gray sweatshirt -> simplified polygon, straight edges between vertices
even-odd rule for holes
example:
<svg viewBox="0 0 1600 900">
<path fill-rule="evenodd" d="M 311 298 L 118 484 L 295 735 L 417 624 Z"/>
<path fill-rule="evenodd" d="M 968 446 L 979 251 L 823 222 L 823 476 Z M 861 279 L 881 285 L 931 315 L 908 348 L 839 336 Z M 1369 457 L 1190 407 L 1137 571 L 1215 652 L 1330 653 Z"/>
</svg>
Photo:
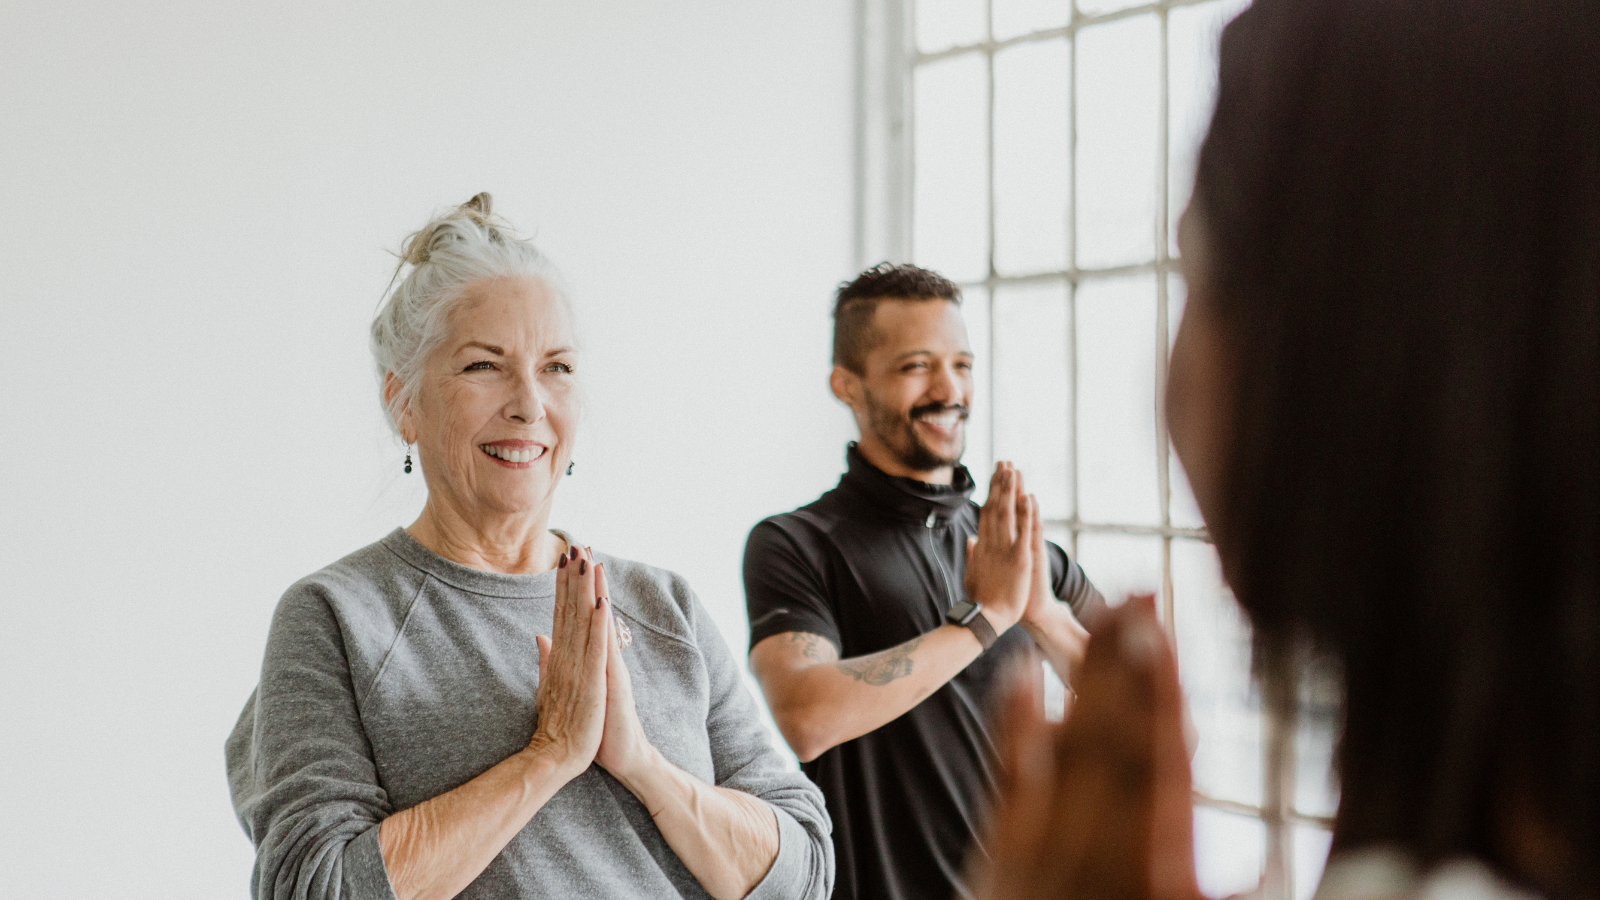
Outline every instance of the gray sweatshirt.
<svg viewBox="0 0 1600 900">
<path fill-rule="evenodd" d="M 400 529 L 295 584 L 283 595 L 272 622 L 260 680 L 226 745 L 227 766 L 235 811 L 258 852 L 251 885 L 257 900 L 358 900 L 394 897 L 379 849 L 379 822 L 389 815 L 456 788 L 526 746 L 535 729 L 538 655 L 534 636 L 551 631 L 556 574 L 508 575 L 477 570 L 442 559 Z M 615 612 L 628 622 L 634 641 L 625 651 L 642 726 L 655 747 L 670 761 L 706 782 L 746 792 L 771 804 L 779 821 L 780 851 L 770 871 L 749 896 L 758 900 L 820 900 L 830 895 L 834 869 L 829 819 L 819 790 L 775 752 L 738 667 L 713 623 L 681 577 L 661 569 L 597 554 L 606 567 Z M 565 898 L 700 898 L 709 896 L 666 843 L 643 804 L 609 774 L 593 765 L 552 797 L 460 898 L 560 897 Z"/>
</svg>

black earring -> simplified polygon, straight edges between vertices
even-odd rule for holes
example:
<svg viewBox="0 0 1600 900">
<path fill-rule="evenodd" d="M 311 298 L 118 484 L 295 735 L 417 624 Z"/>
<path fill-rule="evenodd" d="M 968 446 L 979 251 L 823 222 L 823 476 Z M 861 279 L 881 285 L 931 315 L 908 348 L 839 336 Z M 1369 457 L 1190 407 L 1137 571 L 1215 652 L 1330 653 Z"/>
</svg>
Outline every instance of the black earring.
<svg viewBox="0 0 1600 900">
<path fill-rule="evenodd" d="M 566 475 L 572 475 L 574 466 L 574 462 L 570 461 L 566 469 Z"/>
<path fill-rule="evenodd" d="M 409 446 L 408 444 L 407 452 L 404 463 L 404 472 L 408 474 L 412 473 L 413 467 Z"/>
</svg>

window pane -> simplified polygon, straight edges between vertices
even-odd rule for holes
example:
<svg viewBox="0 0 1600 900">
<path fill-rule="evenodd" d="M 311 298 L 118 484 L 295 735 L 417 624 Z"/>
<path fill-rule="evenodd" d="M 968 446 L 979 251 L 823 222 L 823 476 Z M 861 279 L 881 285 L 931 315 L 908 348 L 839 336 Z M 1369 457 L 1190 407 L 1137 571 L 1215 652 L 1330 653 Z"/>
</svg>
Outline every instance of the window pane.
<svg viewBox="0 0 1600 900">
<path fill-rule="evenodd" d="M 1078 265 L 1084 269 L 1144 262 L 1153 258 L 1157 205 L 1160 91 L 1159 23 L 1155 15 L 1142 15 L 1084 29 L 1078 33 L 1076 56 L 1077 138 L 1076 176 L 1077 204 L 1076 240 Z"/>
<path fill-rule="evenodd" d="M 1174 588 L 1175 626 L 1180 672 L 1200 739 L 1193 762 L 1195 788 L 1208 796 L 1259 806 L 1262 801 L 1263 778 L 1262 721 L 1258 697 L 1251 682 L 1249 633 L 1241 612 L 1223 582 L 1214 547 L 1204 542 L 1174 538 L 1171 553 Z"/>
<path fill-rule="evenodd" d="M 985 0 L 919 0 L 915 5 L 915 26 L 917 47 L 926 53 L 956 46 L 978 43 L 984 40 L 986 31 L 985 16 Z"/>
<path fill-rule="evenodd" d="M 993 0 L 992 10 L 994 34 L 997 39 L 1003 39 L 1029 32 L 1064 27 L 1071 21 L 1072 11 L 1070 0 Z"/>
<path fill-rule="evenodd" d="M 963 289 L 962 314 L 966 324 L 970 346 L 975 354 L 974 373 L 974 395 L 966 428 L 966 448 L 962 461 L 968 468 L 975 481 L 974 499 L 981 504 L 986 496 L 994 459 L 991 444 L 993 354 L 991 350 L 989 316 L 989 294 L 987 289 L 980 286 Z"/>
<path fill-rule="evenodd" d="M 1214 104 L 1217 79 L 1217 49 L 1222 27 L 1248 4 L 1248 0 L 1216 0 L 1206 3 L 1171 9 L 1168 18 L 1169 113 L 1169 253 L 1177 255 L 1176 223 L 1191 194 L 1196 151 L 1208 127 Z"/>
<path fill-rule="evenodd" d="M 1155 593 L 1159 596 L 1162 584 L 1162 550 L 1160 537 L 1111 533 L 1083 532 L 1078 535 L 1078 561 L 1089 579 L 1100 591 L 1111 606 L 1119 605 L 1131 594 Z"/>
<path fill-rule="evenodd" d="M 1336 811 L 1338 803 L 1338 789 L 1332 754 L 1339 724 L 1339 684 L 1331 671 L 1319 666 L 1311 669 L 1304 677 L 1301 687 L 1296 739 L 1296 779 L 1294 807 L 1301 814 L 1331 817 Z"/>
<path fill-rule="evenodd" d="M 1065 282 L 1005 285 L 995 290 L 995 449 L 997 458 L 1013 461 L 1025 476 L 1024 488 L 1037 495 L 1047 518 L 1066 518 L 1071 512 L 1069 433 L 1068 293 Z"/>
<path fill-rule="evenodd" d="M 1152 525 L 1160 523 L 1155 417 L 1156 289 L 1153 275 L 1089 279 L 1078 288 L 1076 304 L 1078 407 L 1077 451 L 1080 461 L 1077 485 L 1080 517 L 1089 522 Z"/>
<path fill-rule="evenodd" d="M 935 62 L 915 69 L 914 190 L 913 255 L 917 263 L 957 281 L 981 281 L 988 273 L 987 123 L 987 82 L 986 59 L 982 54 L 969 54 Z"/>
<path fill-rule="evenodd" d="M 1172 525 L 1184 528 L 1203 528 L 1204 523 L 1192 493 L 1191 487 L 1181 461 L 1174 451 L 1169 461 L 1169 480 L 1171 493 L 1169 503 L 1169 517 Z M 1186 303 L 1186 284 L 1180 275 L 1168 275 L 1168 318 L 1169 354 L 1170 343 L 1176 337 Z"/>
<path fill-rule="evenodd" d="M 1067 262 L 1070 166 L 1069 86 L 1070 72 L 1069 44 L 1064 39 L 1022 44 L 1000 51 L 995 58 L 995 164 L 996 270 L 1013 274 L 1066 269 Z"/>
<path fill-rule="evenodd" d="M 1196 866 L 1200 890 L 1207 896 L 1220 897 L 1249 893 L 1258 886 L 1264 866 L 1265 848 L 1265 828 L 1259 819 L 1204 807 L 1196 807 L 1194 817 Z"/>
<path fill-rule="evenodd" d="M 1294 900 L 1310 900 L 1313 896 L 1325 866 L 1331 842 L 1331 832 L 1321 828 L 1297 825 L 1292 830 Z"/>
</svg>

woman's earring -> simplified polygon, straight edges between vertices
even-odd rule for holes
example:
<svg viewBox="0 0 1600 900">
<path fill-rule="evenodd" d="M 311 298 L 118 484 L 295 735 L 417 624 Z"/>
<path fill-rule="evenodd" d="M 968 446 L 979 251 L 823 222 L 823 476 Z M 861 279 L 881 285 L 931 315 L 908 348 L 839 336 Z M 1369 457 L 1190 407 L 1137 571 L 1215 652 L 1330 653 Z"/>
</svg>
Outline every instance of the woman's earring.
<svg viewBox="0 0 1600 900">
<path fill-rule="evenodd" d="M 404 472 L 408 474 L 412 473 L 413 467 L 410 450 L 410 445 L 407 446 L 407 451 L 404 463 Z"/>
<path fill-rule="evenodd" d="M 574 466 L 574 462 L 570 461 L 566 469 L 566 475 L 572 475 Z"/>
</svg>

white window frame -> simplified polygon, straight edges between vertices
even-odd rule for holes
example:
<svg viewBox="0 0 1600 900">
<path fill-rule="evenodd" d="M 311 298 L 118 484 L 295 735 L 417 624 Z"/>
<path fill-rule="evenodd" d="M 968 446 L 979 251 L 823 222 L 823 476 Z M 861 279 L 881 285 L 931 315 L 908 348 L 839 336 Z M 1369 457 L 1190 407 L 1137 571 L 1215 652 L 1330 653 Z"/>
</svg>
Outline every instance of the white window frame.
<svg viewBox="0 0 1600 900">
<path fill-rule="evenodd" d="M 964 288 L 986 288 L 990 297 L 1002 285 L 1044 281 L 1065 282 L 1070 321 L 1078 287 L 1086 280 L 1133 274 L 1154 274 L 1158 293 L 1155 358 L 1157 465 L 1160 525 L 1084 521 L 1078 515 L 1075 489 L 1070 517 L 1047 522 L 1070 533 L 1074 552 L 1081 533 L 1112 533 L 1160 537 L 1162 549 L 1162 615 L 1169 631 L 1175 618 L 1171 547 L 1174 541 L 1210 541 L 1206 530 L 1173 526 L 1171 515 L 1171 451 L 1163 409 L 1170 330 L 1177 324 L 1168 320 L 1168 275 L 1180 273 L 1178 259 L 1170 253 L 1169 120 L 1168 11 L 1207 0 L 1160 0 L 1098 15 L 1083 15 L 1074 1 L 1070 24 L 996 40 L 992 38 L 992 0 L 983 0 L 991 26 L 989 39 L 926 54 L 915 47 L 915 0 L 856 0 L 856 86 L 854 255 L 859 269 L 880 261 L 911 262 L 914 184 L 913 74 L 918 66 L 959 55 L 978 54 L 985 56 L 988 82 L 987 137 L 989 224 L 987 278 L 962 284 Z M 1138 264 L 1101 269 L 1077 268 L 1075 235 L 1069 235 L 1067 269 L 1006 276 L 995 270 L 994 161 L 994 59 L 997 51 L 1022 43 L 1065 38 L 1071 43 L 1082 28 L 1153 13 L 1160 19 L 1161 49 L 1157 215 L 1154 259 Z M 1294 893 L 1294 825 L 1331 829 L 1330 819 L 1295 809 L 1297 724 L 1294 702 L 1263 702 L 1262 802 L 1260 806 L 1194 793 L 1195 805 L 1259 819 L 1265 830 L 1263 882 L 1258 896 L 1266 900 L 1292 900 Z M 1063 412 L 1073 424 L 1068 463 L 1076 480 L 1078 447 L 1076 347 L 1069 347 L 1070 408 Z M 990 415 L 987 441 L 992 459 L 996 416 Z M 1077 141 L 1076 99 L 1069 118 L 1072 143 Z M 994 335 L 994 302 L 989 302 L 987 334 Z M 1077 203 L 1075 163 L 1069 203 Z M 992 377 L 986 402 L 995 411 Z M 993 372 L 993 337 L 987 350 Z M 1075 207 L 1070 207 L 1069 222 L 1076 221 Z"/>
</svg>

